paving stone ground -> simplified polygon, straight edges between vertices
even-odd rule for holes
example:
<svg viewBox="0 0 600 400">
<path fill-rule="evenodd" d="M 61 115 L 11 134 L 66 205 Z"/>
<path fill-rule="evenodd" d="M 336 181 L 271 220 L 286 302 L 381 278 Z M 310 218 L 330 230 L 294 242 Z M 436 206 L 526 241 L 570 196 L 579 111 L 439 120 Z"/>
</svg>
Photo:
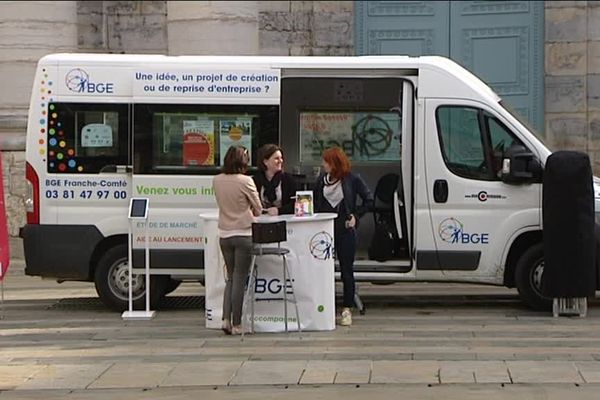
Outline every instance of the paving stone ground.
<svg viewBox="0 0 600 400">
<path fill-rule="evenodd" d="M 598 399 L 600 391 L 600 310 L 596 301 L 591 302 L 587 318 L 562 317 L 554 319 L 550 313 L 530 311 L 524 307 L 513 290 L 484 286 L 449 284 L 398 284 L 383 286 L 361 285 L 360 293 L 368 308 L 365 315 L 355 314 L 353 327 L 337 327 L 336 331 L 248 335 L 244 341 L 204 327 L 201 285 L 187 282 L 170 296 L 166 305 L 152 321 L 123 321 L 119 314 L 106 310 L 96 298 L 92 285 L 84 283 L 58 283 L 19 275 L 9 275 L 5 283 L 4 319 L 0 321 L 0 399 L 63 398 L 67 399 L 192 398 L 245 399 L 283 395 L 287 398 L 358 398 L 389 398 L 402 392 L 403 398 L 488 399 L 562 398 L 568 393 L 578 399 Z"/>
</svg>

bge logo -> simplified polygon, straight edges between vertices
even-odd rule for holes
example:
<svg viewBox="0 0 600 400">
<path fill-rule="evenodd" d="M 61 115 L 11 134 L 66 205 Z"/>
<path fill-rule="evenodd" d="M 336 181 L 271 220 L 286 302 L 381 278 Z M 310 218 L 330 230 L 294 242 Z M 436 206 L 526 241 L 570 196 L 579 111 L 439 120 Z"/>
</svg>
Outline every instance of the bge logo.
<svg viewBox="0 0 600 400">
<path fill-rule="evenodd" d="M 68 89 L 77 93 L 91 93 L 112 94 L 114 91 L 114 83 L 107 82 L 103 83 L 91 82 L 89 78 L 89 74 L 81 68 L 76 68 L 69 71 L 65 76 L 65 83 Z"/>
<path fill-rule="evenodd" d="M 455 218 L 445 218 L 440 224 L 438 230 L 439 235 L 442 240 L 449 243 L 474 244 L 489 244 L 489 233 L 469 233 L 465 232 L 462 222 Z"/>
<path fill-rule="evenodd" d="M 266 279 L 262 278 L 256 278 L 254 290 L 256 294 L 262 294 L 266 293 L 273 294 L 280 294 L 284 286 L 279 278 Z M 287 279 L 285 286 L 286 290 L 286 294 L 292 294 L 293 292 L 290 279 Z"/>
</svg>

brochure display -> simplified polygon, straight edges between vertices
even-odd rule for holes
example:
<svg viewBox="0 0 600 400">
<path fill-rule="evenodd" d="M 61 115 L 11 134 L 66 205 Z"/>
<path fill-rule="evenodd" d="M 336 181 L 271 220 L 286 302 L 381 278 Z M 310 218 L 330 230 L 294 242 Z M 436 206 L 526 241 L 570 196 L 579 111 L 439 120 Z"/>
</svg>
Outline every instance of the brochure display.
<svg viewBox="0 0 600 400">
<path fill-rule="evenodd" d="M 295 212 L 295 216 L 300 217 L 313 215 L 314 206 L 313 195 L 313 191 L 296 191 Z"/>
<path fill-rule="evenodd" d="M 290 250 L 287 261 L 294 287 L 299 310 L 302 331 L 335 330 L 335 293 L 333 248 L 333 221 L 337 214 L 331 213 L 320 213 L 309 216 L 298 217 L 290 215 L 258 217 L 257 222 L 268 222 L 287 221 L 287 240 L 280 245 Z M 254 305 L 254 327 L 256 332 L 285 332 L 284 307 L 282 301 L 272 301 L 268 299 L 280 299 L 286 289 L 289 298 L 292 289 L 290 284 L 284 283 L 280 256 L 268 256 L 256 257 L 258 276 L 253 289 L 256 301 Z M 222 254 L 219 247 L 218 228 L 218 211 L 215 210 L 200 214 L 202 230 L 205 234 L 205 307 L 206 328 L 221 329 L 223 297 L 226 273 Z M 295 314 L 288 314 L 288 325 L 292 331 L 296 326 Z"/>
<path fill-rule="evenodd" d="M 128 217 L 129 221 L 128 250 L 128 310 L 122 313 L 123 320 L 149 320 L 154 317 L 155 311 L 150 311 L 150 274 L 149 267 L 150 263 L 148 233 L 148 218 L 149 198 L 131 198 L 130 203 Z M 133 311 L 132 276 L 132 262 L 133 232 L 132 224 L 137 221 L 143 221 L 145 226 L 145 232 L 144 236 L 145 246 L 145 282 L 146 296 L 145 311 Z"/>
</svg>

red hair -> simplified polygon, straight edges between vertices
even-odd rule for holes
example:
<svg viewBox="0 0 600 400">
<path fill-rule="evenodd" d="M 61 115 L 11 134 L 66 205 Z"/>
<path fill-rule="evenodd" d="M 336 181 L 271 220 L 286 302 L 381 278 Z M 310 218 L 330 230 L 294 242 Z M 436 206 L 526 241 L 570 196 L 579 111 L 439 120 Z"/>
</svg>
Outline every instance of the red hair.
<svg viewBox="0 0 600 400">
<path fill-rule="evenodd" d="M 335 179 L 342 179 L 350 174 L 351 165 L 348 158 L 341 148 L 337 147 L 327 148 L 323 153 L 322 158 L 331 168 L 330 175 Z"/>
</svg>

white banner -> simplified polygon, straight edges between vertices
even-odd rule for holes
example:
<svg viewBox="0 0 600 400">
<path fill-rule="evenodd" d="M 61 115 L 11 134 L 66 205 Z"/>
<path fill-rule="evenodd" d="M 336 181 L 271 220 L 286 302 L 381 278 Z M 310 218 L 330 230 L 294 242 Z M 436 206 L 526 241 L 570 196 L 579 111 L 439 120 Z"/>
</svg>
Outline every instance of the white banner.
<svg viewBox="0 0 600 400">
<path fill-rule="evenodd" d="M 141 67 L 133 72 L 133 96 L 138 97 L 185 97 L 208 98 L 266 98 L 279 99 L 280 85 L 280 71 L 268 69 L 256 70 L 232 70 L 218 69 L 206 70 L 198 68 L 181 70 L 164 68 L 165 69 L 149 69 Z"/>
<path fill-rule="evenodd" d="M 288 238 L 282 245 L 291 251 L 287 256 L 288 265 L 298 304 L 301 326 L 302 330 L 335 330 L 335 293 L 333 247 L 333 219 L 321 219 L 317 217 L 294 218 L 290 217 L 282 217 L 287 220 Z M 282 300 L 283 294 L 283 267 L 281 257 L 270 256 L 257 257 L 258 277 L 254 288 L 256 301 L 254 309 L 255 332 L 284 332 L 284 305 Z M 216 329 L 221 327 L 223 296 L 226 274 L 222 255 L 220 251 L 216 218 L 202 219 L 202 228 L 206 235 L 205 251 L 206 309 L 206 327 Z M 293 303 L 288 302 L 288 330 L 297 330 L 296 316 Z M 291 285 L 287 284 L 288 299 L 291 300 Z"/>
</svg>

